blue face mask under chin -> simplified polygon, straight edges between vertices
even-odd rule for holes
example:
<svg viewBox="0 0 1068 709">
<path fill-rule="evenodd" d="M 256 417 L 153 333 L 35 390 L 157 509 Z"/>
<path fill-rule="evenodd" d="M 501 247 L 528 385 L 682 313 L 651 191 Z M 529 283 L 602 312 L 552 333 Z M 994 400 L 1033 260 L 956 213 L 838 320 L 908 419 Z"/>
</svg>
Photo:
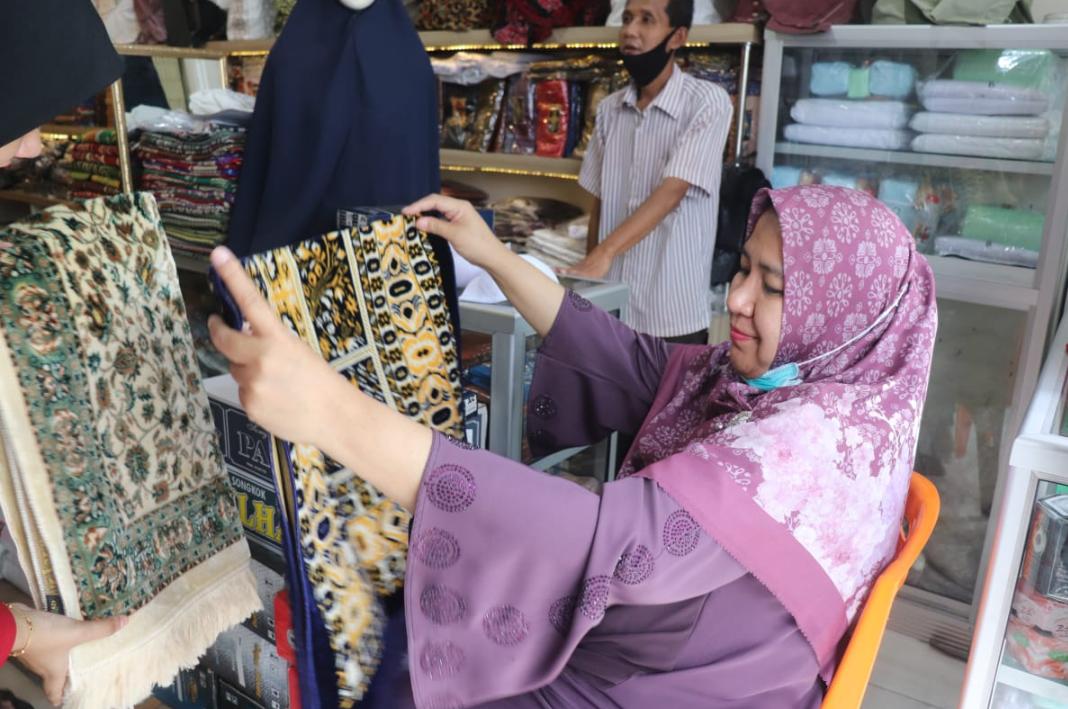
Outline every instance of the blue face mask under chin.
<svg viewBox="0 0 1068 709">
<path fill-rule="evenodd" d="M 788 363 L 769 370 L 759 377 L 745 380 L 748 385 L 764 392 L 770 391 L 785 386 L 793 386 L 801 383 L 798 365 L 793 363 Z"/>
</svg>

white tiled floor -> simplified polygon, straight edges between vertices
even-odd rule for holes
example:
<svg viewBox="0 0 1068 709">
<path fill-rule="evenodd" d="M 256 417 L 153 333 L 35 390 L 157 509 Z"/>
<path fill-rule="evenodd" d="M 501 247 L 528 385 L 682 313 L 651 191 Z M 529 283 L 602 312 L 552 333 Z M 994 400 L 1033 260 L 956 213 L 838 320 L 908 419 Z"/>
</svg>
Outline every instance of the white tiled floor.
<svg viewBox="0 0 1068 709">
<path fill-rule="evenodd" d="M 884 637 L 862 709 L 957 709 L 965 665 L 961 661 L 938 652 L 925 643 L 888 630 Z"/>
</svg>

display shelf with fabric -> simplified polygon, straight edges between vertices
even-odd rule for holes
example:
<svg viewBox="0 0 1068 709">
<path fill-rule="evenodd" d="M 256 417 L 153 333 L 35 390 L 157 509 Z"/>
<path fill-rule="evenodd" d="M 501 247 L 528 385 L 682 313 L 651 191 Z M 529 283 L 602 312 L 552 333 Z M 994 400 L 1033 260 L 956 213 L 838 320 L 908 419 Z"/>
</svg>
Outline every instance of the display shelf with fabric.
<svg viewBox="0 0 1068 709">
<path fill-rule="evenodd" d="M 503 44 L 495 39 L 489 29 L 475 29 L 464 31 L 425 31 L 418 33 L 428 51 L 492 51 L 506 49 L 533 49 L 537 50 L 615 48 L 618 43 L 618 27 L 559 27 L 544 41 L 529 46 Z M 243 40 L 211 41 L 199 48 L 171 47 L 164 45 L 145 45 L 129 44 L 116 46 L 120 53 L 144 56 L 173 56 L 187 58 L 219 58 L 246 52 L 260 54 L 269 52 L 275 40 L 260 40 Z M 702 46 L 712 44 L 760 44 L 762 35 L 754 25 L 746 23 L 721 23 L 695 26 L 690 33 L 690 46 Z"/>
<path fill-rule="evenodd" d="M 545 41 L 535 43 L 530 46 L 502 44 L 495 39 L 490 31 L 485 29 L 475 29 L 462 32 L 436 31 L 423 31 L 420 35 L 428 51 L 490 51 L 506 49 L 537 50 L 580 49 L 615 49 L 618 45 L 618 28 L 609 26 L 577 27 L 557 28 Z M 694 26 L 690 32 L 689 46 L 704 46 L 712 44 L 759 44 L 761 40 L 760 32 L 754 25 L 745 23 L 722 23 L 718 24 Z"/>
<path fill-rule="evenodd" d="M 839 160 L 873 163 L 888 163 L 924 167 L 938 167 L 1040 175 L 1047 176 L 1052 174 L 1054 165 L 1049 162 L 961 156 L 905 151 L 879 150 L 833 146 L 778 142 L 774 147 L 778 154 L 817 157 Z"/>
<path fill-rule="evenodd" d="M 488 31 L 448 32 L 423 32 L 420 36 L 431 57 L 441 85 L 442 149 L 470 151 L 461 164 L 454 152 L 442 164 L 460 171 L 474 167 L 496 174 L 511 174 L 527 177 L 559 177 L 569 175 L 574 166 L 562 162 L 558 166 L 502 165 L 495 154 L 556 158 L 583 157 L 591 134 L 597 107 L 603 98 L 626 85 L 628 80 L 617 55 L 619 29 L 615 27 L 572 27 L 559 29 L 545 41 L 528 46 L 498 43 Z M 755 152 L 755 120 L 759 83 L 750 73 L 761 38 L 752 25 L 722 24 L 694 26 L 676 61 L 684 72 L 724 88 L 735 107 L 731 121 L 731 134 L 724 152 L 725 162 L 747 161 Z"/>
<path fill-rule="evenodd" d="M 570 180 L 577 180 L 581 166 L 581 160 L 574 158 L 551 158 L 534 155 L 517 155 L 501 153 L 483 153 L 454 149 L 441 149 L 441 170 L 451 172 L 471 172 L 538 177 L 546 177 Z"/>
<path fill-rule="evenodd" d="M 1022 427 L 1012 446 L 1010 464 L 977 618 L 961 702 L 961 707 L 1061 706 L 1068 702 L 1068 660 L 1063 653 L 1068 634 L 1068 501 L 1068 429 L 1065 424 L 1068 375 L 1068 319 L 1062 319 L 1046 359 L 1033 397 L 1029 400 Z"/>
<path fill-rule="evenodd" d="M 817 183 L 862 189 L 887 204 L 910 230 L 935 273 L 940 319 L 931 380 L 918 443 L 916 470 L 932 480 L 946 501 L 941 521 L 895 608 L 890 627 L 964 657 L 995 528 L 992 519 L 1010 479 L 1009 446 L 1022 420 L 1022 406 L 1034 390 L 1053 317 L 1063 302 L 1068 204 L 1054 198 L 1068 186 L 1068 152 L 1061 128 L 1068 83 L 1068 35 L 1054 27 L 1037 25 L 973 27 L 847 25 L 814 35 L 765 34 L 757 163 L 775 187 Z M 841 214 L 834 217 L 833 229 L 848 232 L 856 227 Z M 826 246 L 814 233 L 814 249 Z"/>
<path fill-rule="evenodd" d="M 133 180 L 126 129 L 126 114 L 121 77 L 89 101 L 98 105 L 95 121 L 109 120 L 108 126 L 68 123 L 50 123 L 41 127 L 41 136 L 48 147 L 41 158 L 25 162 L 4 177 L 0 200 L 36 207 L 46 207 L 61 204 L 72 204 L 79 199 L 133 192 Z"/>
</svg>

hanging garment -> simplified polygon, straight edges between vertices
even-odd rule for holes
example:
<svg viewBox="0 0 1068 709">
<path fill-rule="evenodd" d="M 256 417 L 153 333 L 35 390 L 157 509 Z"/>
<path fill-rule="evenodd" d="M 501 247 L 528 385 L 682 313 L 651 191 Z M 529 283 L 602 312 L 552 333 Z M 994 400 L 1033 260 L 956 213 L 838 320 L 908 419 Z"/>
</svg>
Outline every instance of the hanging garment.
<svg viewBox="0 0 1068 709">
<path fill-rule="evenodd" d="M 270 54 L 260 82 L 237 195 L 230 217 L 227 245 L 240 257 L 271 250 L 332 231 L 338 209 L 352 205 L 393 205 L 410 203 L 440 189 L 437 83 L 424 47 L 399 0 L 378 0 L 362 11 L 353 11 L 336 0 L 299 0 Z M 460 331 L 451 255 L 446 242 L 435 236 L 431 240 L 442 274 L 455 332 Z"/>
<path fill-rule="evenodd" d="M 544 41 L 549 37 L 555 28 L 563 27 L 604 25 L 610 10 L 610 3 L 606 0 L 573 0 L 567 3 L 556 0 L 507 0 L 495 4 L 497 17 L 494 23 L 493 34 L 496 40 L 504 44 L 531 44 Z"/>
<path fill-rule="evenodd" d="M 90 619 L 129 614 L 129 624 L 110 638 L 75 648 L 71 653 L 68 706 L 87 709 L 131 705 L 148 695 L 154 684 L 167 685 L 181 667 L 194 664 L 219 633 L 260 608 L 247 547 L 227 479 L 205 393 L 201 385 L 175 269 L 152 195 L 140 194 L 93 200 L 75 207 L 57 207 L 0 231 L 0 282 L 0 419 L 3 437 L 0 461 L 0 503 L 18 547 L 21 564 L 31 578 L 35 605 L 76 618 Z"/>
<path fill-rule="evenodd" d="M 361 218 L 359 228 L 335 232 L 292 246 L 245 258 L 244 267 L 284 323 L 364 393 L 436 430 L 462 438 L 459 367 L 439 267 L 427 235 L 414 228 L 414 219 L 381 212 Z M 290 579 L 290 586 L 307 592 L 296 614 L 313 626 L 297 632 L 302 701 L 308 706 L 331 705 L 349 706 L 361 698 L 380 660 L 383 619 L 380 599 L 402 587 L 406 561 L 410 513 L 309 445 L 286 445 L 295 494 L 297 530 L 290 530 L 300 555 L 289 571 L 304 577 Z M 333 662 L 328 668 L 321 667 L 321 638 L 327 634 Z M 330 677 L 335 687 L 318 685 L 322 677 Z M 216 281 L 222 299 L 228 303 L 226 290 Z M 228 309 L 240 320 L 235 307 L 229 302 Z"/>
</svg>

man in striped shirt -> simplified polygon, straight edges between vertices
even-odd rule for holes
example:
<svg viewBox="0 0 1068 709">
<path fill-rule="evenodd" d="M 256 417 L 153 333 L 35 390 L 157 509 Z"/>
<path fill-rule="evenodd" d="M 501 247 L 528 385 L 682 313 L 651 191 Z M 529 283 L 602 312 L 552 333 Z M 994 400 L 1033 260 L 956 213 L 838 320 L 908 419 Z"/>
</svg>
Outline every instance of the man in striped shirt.
<svg viewBox="0 0 1068 709">
<path fill-rule="evenodd" d="M 674 52 L 686 43 L 693 14 L 693 0 L 628 0 L 620 33 L 620 49 L 633 84 L 603 100 L 597 110 L 596 127 L 581 169 L 579 184 L 597 199 L 589 227 L 600 243 L 569 273 L 578 276 L 626 282 L 631 289 L 627 323 L 637 330 L 676 342 L 705 343 L 710 317 L 709 287 L 717 220 L 721 165 L 732 112 L 730 98 L 720 86 L 688 76 L 674 64 Z"/>
</svg>

